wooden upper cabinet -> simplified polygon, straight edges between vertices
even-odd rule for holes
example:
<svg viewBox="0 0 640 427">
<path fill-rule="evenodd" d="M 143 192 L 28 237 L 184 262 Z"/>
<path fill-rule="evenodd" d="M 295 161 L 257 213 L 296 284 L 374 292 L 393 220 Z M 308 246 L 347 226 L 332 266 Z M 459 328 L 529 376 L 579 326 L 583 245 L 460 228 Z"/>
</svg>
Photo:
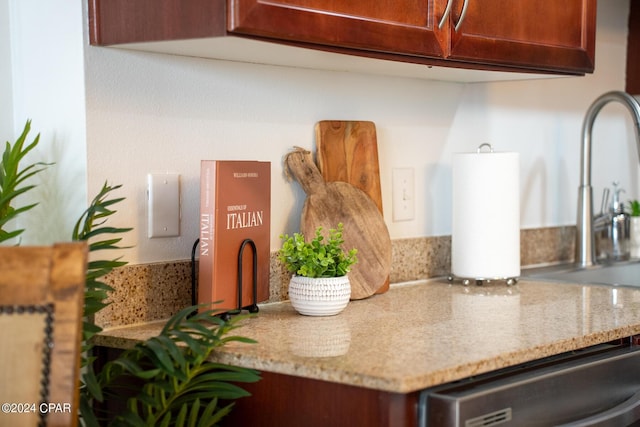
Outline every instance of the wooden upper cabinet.
<svg viewBox="0 0 640 427">
<path fill-rule="evenodd" d="M 98 45 L 128 44 L 132 48 L 143 49 L 146 42 L 150 50 L 214 58 L 218 57 L 215 48 L 221 38 L 250 39 L 367 57 L 422 64 L 486 70 L 547 72 L 567 74 L 583 74 L 594 70 L 596 0 L 567 0 L 543 2 L 535 0 L 212 0 L 89 0 L 89 31 L 91 44 Z M 147 42 L 167 42 L 164 49 L 157 44 Z M 271 63 L 279 63 L 275 57 Z"/>
<path fill-rule="evenodd" d="M 633 95 L 640 95 L 640 2 L 636 0 L 630 3 L 630 10 L 628 28 L 627 53 L 626 80 L 626 91 Z"/>
<path fill-rule="evenodd" d="M 326 0 L 230 0 L 229 20 L 228 29 L 230 33 L 305 43 L 321 47 L 333 47 L 367 51 L 443 58 L 448 44 L 447 34 L 436 27 L 435 16 L 442 13 L 442 2 L 427 0 L 362 0 L 358 1 Z"/>
<path fill-rule="evenodd" d="M 452 0 L 451 23 L 451 50 L 449 58 L 462 61 L 477 62 L 553 71 L 558 70 L 579 73 L 592 72 L 594 68 L 596 13 L 596 0 L 568 0 L 543 2 L 532 0 Z"/>
</svg>

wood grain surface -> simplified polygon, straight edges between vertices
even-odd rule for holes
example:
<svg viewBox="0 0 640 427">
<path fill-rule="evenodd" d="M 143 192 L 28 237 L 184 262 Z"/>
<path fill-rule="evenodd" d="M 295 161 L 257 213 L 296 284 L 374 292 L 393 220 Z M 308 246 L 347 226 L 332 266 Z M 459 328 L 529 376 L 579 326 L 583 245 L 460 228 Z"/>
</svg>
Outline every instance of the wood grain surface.
<svg viewBox="0 0 640 427">
<path fill-rule="evenodd" d="M 376 128 L 374 123 L 370 121 L 345 121 L 327 120 L 318 122 L 315 127 L 317 152 L 317 163 L 323 177 L 328 182 L 340 181 L 349 183 L 366 193 L 373 201 L 381 213 L 383 213 L 379 166 Z M 376 293 L 383 293 L 389 290 L 389 276 Z"/>
<path fill-rule="evenodd" d="M 343 237 L 345 250 L 357 248 L 358 263 L 353 266 L 349 276 L 351 284 L 351 299 L 362 299 L 373 295 L 385 282 L 389 276 L 391 261 L 391 243 L 390 236 L 382 215 L 372 199 L 361 190 L 348 183 L 342 182 L 325 182 L 309 151 L 299 149 L 288 154 L 284 161 L 292 174 L 300 184 L 307 195 L 302 211 L 301 224 L 301 232 L 306 236 L 313 236 L 317 227 L 322 226 L 326 233 L 330 228 L 336 228 L 338 223 L 344 223 Z"/>
</svg>

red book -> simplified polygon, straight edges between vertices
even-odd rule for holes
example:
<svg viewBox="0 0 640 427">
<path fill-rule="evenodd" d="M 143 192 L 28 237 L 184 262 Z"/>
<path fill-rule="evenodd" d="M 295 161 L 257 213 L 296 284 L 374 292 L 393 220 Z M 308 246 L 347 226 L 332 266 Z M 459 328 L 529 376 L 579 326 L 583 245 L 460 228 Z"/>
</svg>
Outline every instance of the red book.
<svg viewBox="0 0 640 427">
<path fill-rule="evenodd" d="M 255 243 L 257 259 L 257 303 L 269 298 L 270 230 L 270 201 L 271 191 L 270 180 L 271 174 L 270 162 L 250 161 L 224 161 L 202 160 L 201 165 L 201 184 L 199 262 L 198 287 L 198 303 L 202 304 L 223 301 L 210 307 L 227 311 L 238 309 L 238 274 L 239 252 L 247 238 Z M 250 306 L 254 303 L 253 280 L 253 246 L 249 243 L 245 243 L 242 258 L 242 295 L 241 308 Z"/>
</svg>

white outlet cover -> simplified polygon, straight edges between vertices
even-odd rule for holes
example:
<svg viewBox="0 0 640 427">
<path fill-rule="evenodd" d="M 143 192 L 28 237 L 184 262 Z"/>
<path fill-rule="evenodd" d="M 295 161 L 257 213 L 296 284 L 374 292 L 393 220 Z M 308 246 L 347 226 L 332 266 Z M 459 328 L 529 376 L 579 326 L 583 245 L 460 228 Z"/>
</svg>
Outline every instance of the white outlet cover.
<svg viewBox="0 0 640 427">
<path fill-rule="evenodd" d="M 414 173 L 414 168 L 394 168 L 392 172 L 392 216 L 394 222 L 414 220 L 415 215 Z"/>
<path fill-rule="evenodd" d="M 179 179 L 180 175 L 176 173 L 150 173 L 148 176 L 148 238 L 167 237 L 175 237 L 179 236 L 180 230 L 180 192 Z"/>
</svg>

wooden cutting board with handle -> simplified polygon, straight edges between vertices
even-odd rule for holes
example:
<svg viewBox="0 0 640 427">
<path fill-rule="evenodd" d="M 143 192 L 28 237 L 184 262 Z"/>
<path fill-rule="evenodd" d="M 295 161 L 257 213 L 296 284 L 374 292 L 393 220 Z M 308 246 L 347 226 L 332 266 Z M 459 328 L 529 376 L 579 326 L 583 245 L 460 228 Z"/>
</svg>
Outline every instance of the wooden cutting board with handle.
<svg viewBox="0 0 640 427">
<path fill-rule="evenodd" d="M 317 161 L 320 170 L 325 181 L 330 182 L 340 181 L 349 183 L 363 191 L 373 200 L 382 215 L 383 214 L 376 130 L 374 122 L 368 121 L 344 121 L 326 120 L 317 123 L 315 129 L 316 133 Z M 389 276 L 376 293 L 385 293 L 389 288 Z"/>
<path fill-rule="evenodd" d="M 389 274 L 391 263 L 391 240 L 383 217 L 374 202 L 361 190 L 346 182 L 325 182 L 309 151 L 298 149 L 286 155 L 285 162 L 288 169 L 300 184 L 307 195 L 302 211 L 301 224 L 301 232 L 306 236 L 314 236 L 316 228 L 320 226 L 327 232 L 331 228 L 336 228 L 338 223 L 344 223 L 343 237 L 345 251 L 356 247 L 358 262 L 352 267 L 349 277 L 351 284 L 351 299 L 362 299 L 371 296 L 383 285 Z"/>
</svg>

